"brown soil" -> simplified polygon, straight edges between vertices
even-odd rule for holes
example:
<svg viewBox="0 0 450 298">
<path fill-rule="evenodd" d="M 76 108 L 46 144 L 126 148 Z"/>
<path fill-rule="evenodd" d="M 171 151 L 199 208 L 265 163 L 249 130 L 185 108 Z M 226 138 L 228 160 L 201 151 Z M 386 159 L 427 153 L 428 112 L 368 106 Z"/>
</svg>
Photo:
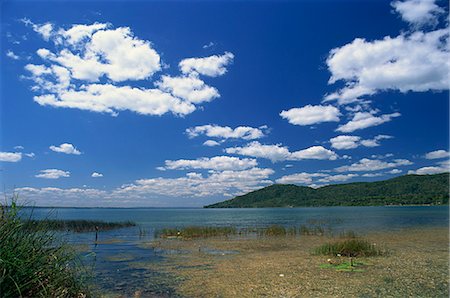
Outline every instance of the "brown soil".
<svg viewBox="0 0 450 298">
<path fill-rule="evenodd" d="M 330 257 L 313 255 L 311 251 L 316 247 L 324 243 L 336 240 L 326 236 L 272 237 L 260 239 L 207 239 L 191 240 L 167 239 L 153 242 L 149 245 L 163 249 L 187 251 L 191 253 L 170 254 L 165 262 L 147 266 L 158 266 L 151 269 L 167 272 L 177 278 L 178 284 L 177 291 L 181 296 L 190 297 L 449 297 L 449 232 L 447 228 L 435 229 L 407 230 L 395 232 L 370 234 L 364 237 L 378 246 L 386 249 L 389 253 L 383 256 L 355 259 L 365 265 L 361 267 L 364 272 L 343 272 L 332 269 L 326 269 L 319 267 L 327 262 Z M 334 263 L 347 261 L 347 258 L 331 257 Z"/>
</svg>

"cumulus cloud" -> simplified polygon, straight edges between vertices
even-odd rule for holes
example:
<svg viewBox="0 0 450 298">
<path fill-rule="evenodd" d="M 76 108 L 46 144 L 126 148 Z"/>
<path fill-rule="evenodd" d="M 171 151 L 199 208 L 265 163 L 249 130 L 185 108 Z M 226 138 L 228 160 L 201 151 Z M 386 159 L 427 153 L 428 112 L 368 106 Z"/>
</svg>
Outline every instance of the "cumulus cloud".
<svg viewBox="0 0 450 298">
<path fill-rule="evenodd" d="M 119 197 L 147 197 L 151 195 L 167 196 L 172 197 L 203 197 L 214 196 L 227 194 L 229 196 L 239 195 L 262 187 L 273 183 L 267 178 L 275 172 L 271 169 L 253 168 L 240 171 L 227 170 L 218 172 L 214 171 L 207 176 L 197 173 L 187 173 L 186 176 L 178 178 L 163 178 L 141 179 L 136 181 L 130 185 L 125 185 L 120 188 L 113 191 L 112 195 Z"/>
<path fill-rule="evenodd" d="M 91 174 L 91 177 L 96 178 L 103 177 L 103 174 L 102 173 L 94 172 Z"/>
<path fill-rule="evenodd" d="M 391 162 L 383 161 L 383 160 L 363 158 L 359 161 L 348 166 L 342 166 L 335 169 L 338 172 L 362 172 L 360 171 L 367 172 L 381 170 L 403 166 L 411 165 L 414 164 L 410 161 L 405 159 L 395 159 Z"/>
<path fill-rule="evenodd" d="M 301 160 L 305 159 L 328 160 L 335 160 L 338 158 L 336 153 L 321 146 L 314 146 L 298 151 L 290 152 L 288 148 L 280 144 L 272 145 L 265 145 L 255 141 L 248 144 L 244 147 L 234 147 L 225 149 L 226 153 L 231 154 L 236 154 L 260 158 L 265 158 L 270 160 L 273 162 L 288 160 Z"/>
<path fill-rule="evenodd" d="M 297 173 L 289 175 L 283 176 L 275 181 L 277 182 L 275 183 L 284 184 L 297 184 L 308 185 L 312 183 L 314 178 L 319 177 L 324 177 L 329 175 L 322 173 L 309 173 L 303 172 L 301 173 Z"/>
<path fill-rule="evenodd" d="M 403 172 L 402 170 L 397 169 L 393 169 L 385 173 L 392 174 L 399 174 Z"/>
<path fill-rule="evenodd" d="M 0 152 L 0 162 L 17 162 L 21 161 L 22 157 L 22 153 L 18 152 Z"/>
<path fill-rule="evenodd" d="M 380 125 L 386 122 L 391 121 L 395 117 L 399 117 L 401 114 L 397 112 L 396 113 L 380 115 L 381 116 L 376 116 L 371 112 L 357 112 L 349 122 L 345 124 L 338 127 L 335 131 L 343 132 L 345 133 Z"/>
<path fill-rule="evenodd" d="M 215 138 L 226 139 L 235 139 L 252 140 L 261 138 L 265 136 L 265 129 L 267 129 L 267 126 L 262 126 L 258 128 L 255 128 L 247 126 L 239 126 L 233 129 L 233 128 L 226 126 L 221 126 L 213 124 L 214 125 L 205 125 L 193 127 L 186 129 L 186 132 L 189 138 L 197 137 L 201 135 L 205 135 L 209 137 Z"/>
<path fill-rule="evenodd" d="M 436 26 L 438 23 L 438 16 L 446 12 L 435 3 L 435 0 L 407 0 L 405 1 L 395 1 L 391 3 L 392 7 L 400 14 L 403 20 L 407 22 L 416 27 L 424 26 L 425 25 Z"/>
<path fill-rule="evenodd" d="M 144 115 L 162 115 L 169 112 L 179 116 L 187 115 L 196 110 L 196 105 L 210 101 L 220 96 L 217 89 L 206 84 L 198 75 L 208 75 L 215 76 L 225 73 L 232 54 L 228 53 L 222 56 L 214 56 L 189 60 L 185 67 L 189 66 L 191 70 L 178 76 L 161 75 L 158 79 L 154 79 L 155 74 L 163 70 L 160 56 L 151 42 L 137 38 L 129 27 L 114 28 L 111 24 L 96 23 L 88 25 L 80 24 L 74 25 L 67 29 L 57 28 L 51 24 L 46 27 L 48 32 L 44 34 L 46 39 L 53 42 L 55 51 L 45 48 L 38 49 L 36 53 L 46 64 L 29 64 L 24 67 L 30 74 L 29 79 L 35 82 L 31 90 L 40 93 L 33 98 L 39 105 L 63 108 L 73 108 L 110 114 L 116 116 L 118 112 L 127 110 Z M 153 80 L 154 88 L 139 86 L 141 80 Z M 38 26 L 27 20 L 32 27 Z M 44 30 L 40 27 L 39 32 Z"/>
<path fill-rule="evenodd" d="M 333 175 L 325 173 L 309 173 L 303 172 L 284 176 L 276 180 L 276 183 L 285 184 L 294 184 L 307 185 L 317 187 L 316 183 L 323 183 L 327 184 L 329 183 L 344 182 L 349 180 L 360 175 L 356 174 L 341 174 Z"/>
<path fill-rule="evenodd" d="M 161 90 L 169 93 L 176 97 L 181 98 L 189 102 L 197 104 L 210 101 L 220 96 L 218 90 L 215 88 L 207 85 L 201 80 L 196 76 L 184 76 L 178 77 L 162 76 L 161 81 L 157 82 L 156 84 Z"/>
<path fill-rule="evenodd" d="M 384 135 L 378 135 L 376 136 L 372 139 L 367 139 L 361 140 L 361 137 L 357 136 L 342 135 L 330 139 L 331 146 L 336 149 L 340 150 L 345 149 L 353 149 L 358 147 L 361 145 L 367 147 L 375 147 L 380 146 L 379 140 L 380 141 L 384 139 L 389 139 L 393 138 L 392 136 Z"/>
<path fill-rule="evenodd" d="M 63 143 L 62 145 L 56 146 L 53 145 L 49 147 L 52 151 L 67 154 L 79 155 L 82 153 L 74 147 L 75 146 L 69 143 Z"/>
<path fill-rule="evenodd" d="M 427 159 L 435 159 L 448 158 L 450 156 L 448 151 L 444 150 L 435 150 L 437 151 L 433 151 L 426 154 L 425 157 Z"/>
<path fill-rule="evenodd" d="M 360 38 L 355 39 L 350 43 L 330 51 L 327 61 L 328 68 L 331 73 L 330 84 L 340 81 L 345 82 L 345 87 L 325 97 L 325 101 L 337 100 L 340 105 L 360 101 L 362 96 L 369 96 L 379 92 L 391 90 L 406 93 L 410 91 L 417 92 L 448 90 L 449 70 L 450 65 L 448 39 L 449 35 L 448 28 L 427 32 L 418 31 L 410 34 L 405 33 L 395 37 L 388 36 L 381 40 L 370 41 Z"/>
<path fill-rule="evenodd" d="M 41 170 L 39 174 L 38 174 L 34 176 L 38 178 L 53 179 L 58 179 L 62 177 L 70 177 L 70 172 L 57 169 L 44 169 L 46 170 Z"/>
<path fill-rule="evenodd" d="M 449 172 L 449 169 L 445 167 L 437 166 L 426 166 L 428 167 L 423 167 L 416 170 L 412 170 L 408 171 L 408 174 L 425 175 L 437 174 L 442 173 Z"/>
<path fill-rule="evenodd" d="M 339 150 L 344 149 L 351 149 L 356 148 L 359 146 L 359 142 L 361 138 L 362 137 L 356 136 L 341 135 L 330 139 L 331 147 L 332 147 Z"/>
<path fill-rule="evenodd" d="M 21 58 L 12 51 L 13 50 L 8 50 L 6 54 L 7 57 L 13 59 L 13 60 L 17 60 Z"/>
<path fill-rule="evenodd" d="M 222 156 L 217 156 L 210 158 L 206 158 L 206 157 L 193 160 L 179 159 L 181 160 L 166 160 L 164 169 L 176 170 L 195 169 L 209 169 L 218 171 L 229 170 L 243 170 L 251 168 L 257 166 L 257 161 L 254 159 L 245 158 L 241 159 L 236 157 Z"/>
<path fill-rule="evenodd" d="M 189 74 L 194 73 L 213 77 L 221 76 L 227 72 L 226 66 L 233 62 L 234 56 L 231 52 L 226 52 L 222 55 L 215 55 L 207 57 L 201 58 L 190 58 L 184 59 L 178 64 L 183 74 Z"/>
<path fill-rule="evenodd" d="M 290 124 L 296 125 L 300 125 L 302 126 L 315 124 L 323 122 L 338 122 L 339 120 L 340 113 L 339 109 L 335 107 L 330 105 L 326 106 L 320 105 L 312 106 L 314 105 L 308 105 L 301 108 L 294 108 L 287 110 L 283 110 L 280 114 L 281 117 L 288 120 Z"/>
<path fill-rule="evenodd" d="M 219 142 L 212 140 L 208 140 L 204 142 L 203 145 L 206 146 L 211 147 L 215 146 L 219 146 L 220 144 Z"/>
</svg>

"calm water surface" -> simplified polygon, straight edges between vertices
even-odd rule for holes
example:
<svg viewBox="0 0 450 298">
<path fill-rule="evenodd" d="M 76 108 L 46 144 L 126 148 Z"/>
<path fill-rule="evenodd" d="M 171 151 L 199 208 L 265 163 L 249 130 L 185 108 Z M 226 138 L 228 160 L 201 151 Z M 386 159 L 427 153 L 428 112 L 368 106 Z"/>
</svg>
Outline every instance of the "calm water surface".
<svg viewBox="0 0 450 298">
<path fill-rule="evenodd" d="M 111 221 L 134 221 L 138 226 L 99 233 L 99 243 L 95 244 L 95 233 L 65 234 L 66 239 L 70 242 L 84 247 L 81 254 L 86 264 L 93 264 L 96 284 L 106 293 L 133 296 L 138 290 L 143 297 L 165 297 L 174 296 L 173 277 L 149 269 L 141 264 L 158 263 L 165 259 L 170 252 L 153 249 L 144 245 L 153 240 L 155 230 L 163 228 L 190 226 L 234 226 L 238 228 L 270 226 L 274 224 L 297 227 L 315 222 L 320 222 L 332 229 L 333 233 L 351 230 L 361 234 L 378 231 L 390 231 L 408 228 L 435 227 L 449 227 L 449 211 L 448 206 L 398 206 L 394 207 L 334 207 L 312 208 L 280 208 L 246 209 L 158 208 L 121 209 L 107 208 L 34 208 L 33 213 L 35 218 L 77 219 Z"/>
</svg>

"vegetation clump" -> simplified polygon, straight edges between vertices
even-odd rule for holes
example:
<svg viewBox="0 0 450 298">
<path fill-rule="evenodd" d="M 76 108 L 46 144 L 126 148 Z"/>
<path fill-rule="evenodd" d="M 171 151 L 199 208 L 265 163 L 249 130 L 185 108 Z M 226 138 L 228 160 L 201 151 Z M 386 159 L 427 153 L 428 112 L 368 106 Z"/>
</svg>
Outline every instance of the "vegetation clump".
<svg viewBox="0 0 450 298">
<path fill-rule="evenodd" d="M 86 232 L 105 231 L 114 229 L 121 228 L 136 226 L 134 222 L 129 221 L 119 222 L 105 222 L 101 221 L 81 220 L 64 220 L 50 219 L 36 220 L 30 219 L 23 223 L 24 228 L 30 230 L 34 231 L 38 230 L 42 228 L 57 231 L 67 231 L 79 233 L 82 232 Z"/>
<path fill-rule="evenodd" d="M 186 239 L 199 238 L 203 238 L 234 235 L 237 234 L 237 229 L 234 227 L 209 227 L 193 226 L 190 226 L 179 229 L 175 228 L 166 228 L 155 232 L 155 236 L 162 238 L 181 238 Z"/>
<path fill-rule="evenodd" d="M 353 238 L 351 239 L 342 240 L 331 243 L 327 243 L 318 247 L 314 250 L 314 254 L 321 255 L 339 256 L 352 257 L 361 257 L 380 256 L 386 253 L 382 250 L 378 248 L 373 244 L 366 240 L 357 238 Z"/>
<path fill-rule="evenodd" d="M 87 272 L 78 260 L 74 251 L 60 240 L 50 231 L 45 222 L 37 223 L 39 228 L 31 232 L 26 226 L 31 224 L 18 216 L 19 209 L 14 198 L 9 206 L 0 205 L 0 297 L 91 297 L 90 288 L 86 282 Z"/>
</svg>

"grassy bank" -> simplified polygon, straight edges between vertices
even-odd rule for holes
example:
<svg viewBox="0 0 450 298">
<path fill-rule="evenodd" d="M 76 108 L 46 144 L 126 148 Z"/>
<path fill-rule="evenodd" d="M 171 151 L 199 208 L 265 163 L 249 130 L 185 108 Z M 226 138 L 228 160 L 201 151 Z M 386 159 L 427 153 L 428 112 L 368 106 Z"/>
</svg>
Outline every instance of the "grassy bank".
<svg viewBox="0 0 450 298">
<path fill-rule="evenodd" d="M 34 222 L 21 219 L 18 215 L 19 210 L 14 201 L 8 206 L 0 206 L 0 297 L 91 297 L 90 288 L 87 282 L 88 272 L 81 264 L 72 248 L 63 243 L 52 231 L 47 222 Z M 30 232 L 29 225 L 35 225 L 35 230 Z"/>
</svg>

